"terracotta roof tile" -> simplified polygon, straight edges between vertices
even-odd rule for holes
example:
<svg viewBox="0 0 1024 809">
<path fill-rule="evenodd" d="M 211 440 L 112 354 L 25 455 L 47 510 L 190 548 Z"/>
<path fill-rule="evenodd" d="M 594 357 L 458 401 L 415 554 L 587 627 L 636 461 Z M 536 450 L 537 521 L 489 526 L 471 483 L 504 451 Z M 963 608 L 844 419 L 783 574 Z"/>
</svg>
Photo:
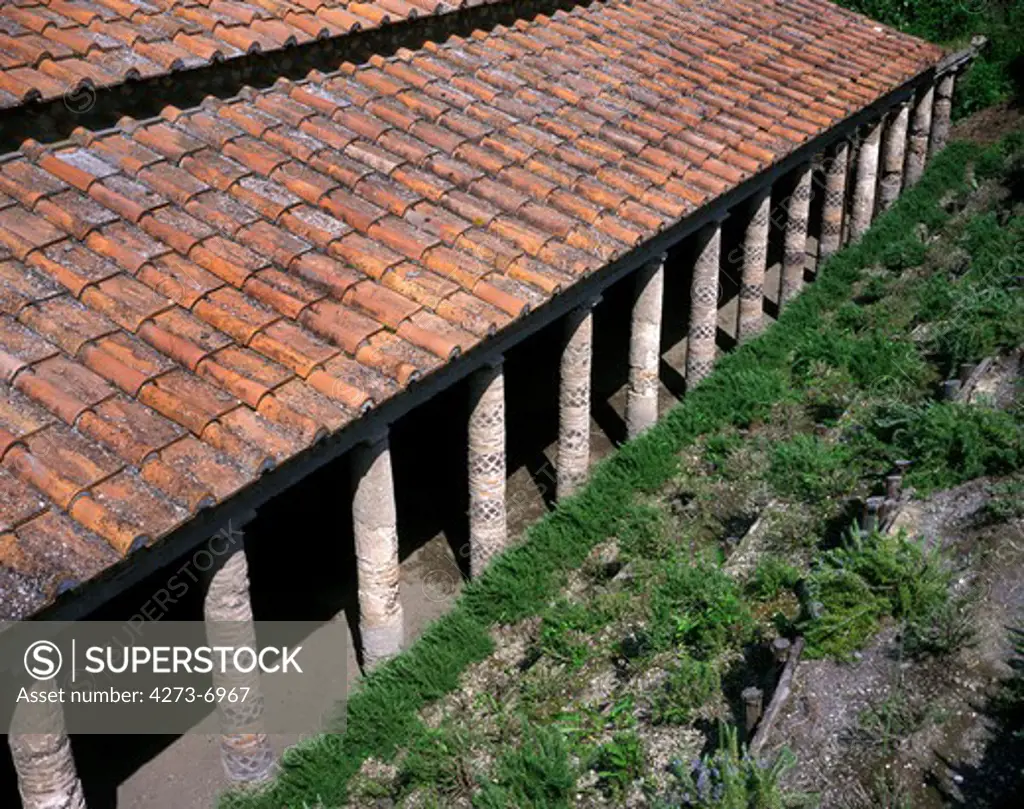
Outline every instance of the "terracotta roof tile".
<svg viewBox="0 0 1024 809">
<path fill-rule="evenodd" d="M 685 0 L 613 0 L 457 37 L 290 82 L 185 110 L 167 107 L 159 118 L 95 134 L 80 128 L 70 141 L 48 148 L 32 141 L 0 163 L 0 596 L 17 587 L 25 614 L 51 601 L 65 578 L 72 586 L 253 482 L 262 472 L 292 457 L 554 296 L 861 108 L 936 64 L 942 52 L 817 0 L 735 1 L 708 7 Z M 250 48 L 272 48 L 449 8 L 431 0 L 396 0 L 340 5 L 329 0 L 251 5 L 164 0 L 153 14 L 123 0 L 92 3 L 41 2 L 0 7 L 0 106 L 83 81 L 117 83 L 133 69 L 143 75 L 234 58 Z M 43 536 L 65 544 L 67 557 L 40 562 Z"/>
</svg>

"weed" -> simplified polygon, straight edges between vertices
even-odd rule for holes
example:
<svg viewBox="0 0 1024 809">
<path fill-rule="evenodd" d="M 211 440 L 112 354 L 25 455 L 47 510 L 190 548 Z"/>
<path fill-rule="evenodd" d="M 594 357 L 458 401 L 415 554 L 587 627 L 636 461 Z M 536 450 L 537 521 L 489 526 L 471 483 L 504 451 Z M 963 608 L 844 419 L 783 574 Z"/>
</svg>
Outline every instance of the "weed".
<svg viewBox="0 0 1024 809">
<path fill-rule="evenodd" d="M 469 740 L 465 731 L 454 727 L 444 726 L 438 729 L 429 729 L 415 739 L 402 761 L 398 776 L 399 783 L 405 792 L 424 787 L 444 798 L 466 797 L 472 793 L 475 783 L 466 754 L 469 748 Z"/>
<path fill-rule="evenodd" d="M 601 785 L 609 796 L 618 799 L 623 798 L 632 783 L 641 776 L 645 760 L 643 745 L 638 736 L 632 730 L 615 733 L 611 741 L 601 745 L 595 750 L 591 762 L 591 767 L 599 776 Z"/>
<path fill-rule="evenodd" d="M 1017 478 L 993 484 L 989 488 L 990 499 L 986 502 L 981 514 L 981 521 L 985 524 L 994 525 L 1024 518 L 1024 478 Z"/>
<path fill-rule="evenodd" d="M 741 598 L 738 585 L 715 564 L 700 558 L 695 565 L 678 559 L 667 565 L 662 583 L 656 588 L 651 598 L 651 635 L 657 648 L 665 649 L 683 646 L 695 659 L 704 660 L 712 658 L 729 646 L 749 639 L 753 628 L 753 621 L 748 607 Z"/>
<path fill-rule="evenodd" d="M 769 601 L 794 588 L 801 577 L 800 571 L 794 566 L 775 555 L 767 555 L 760 560 L 751 577 L 746 584 L 746 592 L 756 599 L 763 601 Z"/>
<path fill-rule="evenodd" d="M 690 721 L 694 712 L 712 699 L 721 689 L 721 678 L 717 667 L 712 663 L 681 657 L 672 664 L 663 687 L 652 699 L 651 710 L 651 720 L 654 725 L 665 724 L 681 725 Z"/>
<path fill-rule="evenodd" d="M 768 479 L 777 492 L 799 497 L 810 503 L 848 492 L 856 482 L 856 474 L 852 466 L 853 459 L 849 448 L 841 444 L 832 444 L 815 435 L 799 434 L 789 440 L 775 444 L 772 449 Z"/>
<path fill-rule="evenodd" d="M 513 806 L 523 809 L 567 809 L 575 789 L 576 775 L 570 762 L 568 747 L 559 730 L 549 727 L 537 727 L 529 730 L 519 747 L 506 748 L 497 762 L 494 781 L 485 785 L 473 800 L 474 809 L 506 809 Z"/>
</svg>

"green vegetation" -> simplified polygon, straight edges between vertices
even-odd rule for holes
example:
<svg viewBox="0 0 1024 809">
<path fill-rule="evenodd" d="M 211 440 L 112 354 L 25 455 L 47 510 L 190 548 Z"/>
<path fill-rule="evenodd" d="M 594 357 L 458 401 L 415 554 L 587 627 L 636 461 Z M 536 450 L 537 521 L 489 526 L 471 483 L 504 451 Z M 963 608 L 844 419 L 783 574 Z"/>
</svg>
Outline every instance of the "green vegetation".
<svg viewBox="0 0 1024 809">
<path fill-rule="evenodd" d="M 939 614 L 948 607 L 951 571 L 935 551 L 928 551 L 901 533 L 890 535 L 874 533 L 866 537 L 851 529 L 843 546 L 824 552 L 806 582 L 807 615 L 798 628 L 806 639 L 808 656 L 847 658 L 877 632 L 879 620 L 888 615 L 921 629 L 915 631 L 923 636 L 926 628 L 937 622 Z"/>
<path fill-rule="evenodd" d="M 840 4 L 907 32 L 952 47 L 964 47 L 973 35 L 985 35 L 989 40 L 989 46 L 960 82 L 955 99 L 954 115 L 962 117 L 1020 94 L 1024 43 L 1020 33 L 1024 28 L 1024 4 L 1019 0 L 837 0 Z"/>
<path fill-rule="evenodd" d="M 792 756 L 787 753 L 779 757 L 768 766 L 764 766 L 740 747 L 736 730 L 721 726 L 719 747 L 712 755 L 699 758 L 688 765 L 678 761 L 672 763 L 671 772 L 674 782 L 654 802 L 655 809 L 681 809 L 686 806 L 702 809 L 779 809 L 811 805 L 805 797 L 784 793 L 780 786 L 780 778 L 794 763 Z"/>
<path fill-rule="evenodd" d="M 357 773 L 365 760 L 395 761 L 398 777 L 383 790 L 393 800 L 417 791 L 427 806 L 460 794 L 478 806 L 565 807 L 587 788 L 621 800 L 639 782 L 662 806 L 769 807 L 789 805 L 777 782 L 788 758 L 763 766 L 740 751 L 734 731 L 725 732 L 720 750 L 702 761 L 711 788 L 693 767 L 647 777 L 646 724 L 688 725 L 698 716 L 735 721 L 727 704 L 736 686 L 728 676 L 777 631 L 760 611 L 763 603 L 791 593 L 795 611 L 777 622 L 806 632 L 809 653 L 845 657 L 870 637 L 882 620 L 897 620 L 922 653 L 941 653 L 961 642 L 947 561 L 906 536 L 853 535 L 837 548 L 823 550 L 827 525 L 843 513 L 849 496 L 864 497 L 898 457 L 913 458 L 912 483 L 923 488 L 1021 467 L 1020 416 L 975 406 L 926 403 L 945 370 L 927 338 L 910 338 L 908 324 L 930 324 L 928 277 L 912 266 L 916 248 L 891 250 L 923 229 L 942 238 L 925 251 L 928 263 L 947 250 L 946 229 L 972 249 L 972 221 L 988 211 L 961 216 L 939 199 L 967 197 L 964 166 L 1005 167 L 1010 148 L 981 149 L 958 142 L 934 160 L 923 179 L 856 244 L 837 254 L 769 332 L 722 359 L 715 372 L 655 427 L 596 467 L 586 488 L 530 528 L 523 543 L 501 556 L 409 650 L 366 677 L 348 702 L 346 730 L 307 741 L 286 753 L 282 775 L 262 792 L 228 794 L 222 804 L 230 809 L 342 805 L 355 778 L 364 794 L 373 794 L 372 779 Z M 666 508 L 673 489 L 706 519 L 722 480 L 735 490 L 772 491 L 785 501 L 795 543 L 774 548 L 746 575 L 726 574 L 722 564 L 727 549 Z M 421 711 L 456 688 L 461 674 L 494 651 L 491 628 L 538 618 L 521 676 L 500 698 L 473 701 L 472 721 L 432 723 Z M 626 577 L 612 581 L 590 552 L 614 538 Z M 1002 326 L 976 346 L 1002 349 L 1016 332 Z M 985 287 L 985 276 L 970 267 L 945 282 Z M 587 586 L 566 596 L 567 571 L 581 571 Z M 688 466 L 681 451 L 701 440 L 698 468 Z M 636 685 L 660 672 L 649 692 Z"/>
</svg>

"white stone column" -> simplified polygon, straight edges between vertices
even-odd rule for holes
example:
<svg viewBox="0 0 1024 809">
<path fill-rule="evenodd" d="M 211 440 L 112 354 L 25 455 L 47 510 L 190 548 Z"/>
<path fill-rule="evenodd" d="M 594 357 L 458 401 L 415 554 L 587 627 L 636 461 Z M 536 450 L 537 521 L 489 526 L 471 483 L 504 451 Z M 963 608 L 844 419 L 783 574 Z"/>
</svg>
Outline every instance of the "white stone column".
<svg viewBox="0 0 1024 809">
<path fill-rule="evenodd" d="M 928 156 L 929 160 L 944 149 L 948 141 L 951 125 L 952 101 L 956 77 L 954 72 L 948 72 L 939 78 L 937 83 Z"/>
<path fill-rule="evenodd" d="M 470 544 L 470 559 L 471 575 L 475 577 L 484 570 L 492 558 L 504 550 L 508 543 L 506 501 L 506 447 L 504 381 L 502 365 L 498 362 L 475 372 L 469 379 L 470 404 L 468 452 Z"/>
<path fill-rule="evenodd" d="M 842 237 L 846 199 L 848 168 L 849 143 L 844 140 L 835 145 L 825 160 L 825 188 L 823 205 L 821 233 L 819 239 L 819 267 L 840 249 Z"/>
<path fill-rule="evenodd" d="M 358 588 L 364 667 L 368 670 L 400 652 L 404 638 L 403 614 L 399 585 L 400 580 L 396 507 L 388 435 L 384 433 L 373 440 L 354 449 L 352 463 L 354 540 L 357 560 Z"/>
<path fill-rule="evenodd" d="M 590 447 L 590 414 L 593 324 L 593 304 L 589 303 L 579 307 L 568 314 L 565 323 L 565 337 L 560 366 L 559 417 L 559 441 L 557 463 L 557 496 L 561 498 L 571 495 L 583 485 L 588 474 Z"/>
<path fill-rule="evenodd" d="M 213 672 L 213 686 L 228 689 L 247 689 L 245 702 L 220 702 L 217 707 L 221 730 L 221 757 L 225 772 L 230 781 L 237 783 L 253 783 L 268 780 L 276 771 L 276 760 L 263 726 L 263 702 L 258 669 L 252 672 L 233 671 Z M 229 551 L 224 561 L 210 578 L 204 598 L 204 612 L 207 639 L 211 647 L 223 646 L 256 648 L 256 638 L 250 596 L 247 561 L 244 548 L 240 546 Z"/>
<path fill-rule="evenodd" d="M 850 241 L 857 242 L 871 226 L 874 215 L 882 122 L 878 121 L 869 125 L 868 131 L 860 144 L 858 151 L 855 186 L 850 227 Z"/>
<path fill-rule="evenodd" d="M 64 723 L 62 707 L 59 703 L 22 703 L 16 709 L 8 739 L 16 773 L 23 809 L 86 809 L 86 804 L 82 787 L 77 773 Z M 34 683 L 28 690 L 41 693 L 56 690 L 59 686 L 52 681 Z"/>
<path fill-rule="evenodd" d="M 690 320 L 688 334 L 686 366 L 686 387 L 689 392 L 712 371 L 715 360 L 721 240 L 721 222 L 715 222 L 704 227 L 697 235 L 697 255 L 692 274 Z"/>
<path fill-rule="evenodd" d="M 930 85 L 920 90 L 910 119 L 904 182 L 904 188 L 910 188 L 918 182 L 924 171 L 928 154 L 929 143 L 931 134 L 934 99 L 934 86 Z"/>
<path fill-rule="evenodd" d="M 890 113 L 889 123 L 886 129 L 882 159 L 882 174 L 879 191 L 880 210 L 884 211 L 891 207 L 898 198 L 902 189 L 908 126 L 910 111 L 909 104 L 904 103 Z"/>
<path fill-rule="evenodd" d="M 642 265 L 636 274 L 631 324 L 629 359 L 629 377 L 627 391 L 626 416 L 627 431 L 629 438 L 635 437 L 656 423 L 658 416 L 658 397 L 661 325 L 664 285 L 664 270 L 665 254 Z"/>
<path fill-rule="evenodd" d="M 747 225 L 744 238 L 742 272 L 739 296 L 739 312 L 737 334 L 737 340 L 741 343 L 759 334 L 764 329 L 763 305 L 765 272 L 766 272 L 771 199 L 771 188 L 766 188 L 756 193 L 750 201 L 751 217 Z"/>
<path fill-rule="evenodd" d="M 802 290 L 807 254 L 808 220 L 811 196 L 812 166 L 807 164 L 796 169 L 797 181 L 787 204 L 787 215 L 784 242 L 784 253 L 780 291 L 780 308 L 791 301 Z"/>
</svg>

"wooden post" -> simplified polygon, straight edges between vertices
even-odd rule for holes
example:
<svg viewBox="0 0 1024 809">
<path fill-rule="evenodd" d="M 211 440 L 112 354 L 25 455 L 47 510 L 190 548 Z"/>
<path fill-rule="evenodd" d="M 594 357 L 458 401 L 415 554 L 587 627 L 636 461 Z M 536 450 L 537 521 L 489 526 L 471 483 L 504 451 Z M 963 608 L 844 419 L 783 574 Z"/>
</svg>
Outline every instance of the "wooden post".
<svg viewBox="0 0 1024 809">
<path fill-rule="evenodd" d="M 741 694 L 745 707 L 745 734 L 748 741 L 751 737 L 754 730 L 761 718 L 763 710 L 763 692 L 760 688 L 754 687 L 748 687 L 743 690 Z"/>
<path fill-rule="evenodd" d="M 470 559 L 471 575 L 478 576 L 493 558 L 507 546 L 505 412 L 503 370 L 500 361 L 474 372 L 470 379 L 470 407 L 468 453 L 470 521 Z"/>
<path fill-rule="evenodd" d="M 626 415 L 627 433 L 632 439 L 656 423 L 658 415 L 658 372 L 660 357 L 660 341 L 663 295 L 665 254 L 648 262 L 637 271 L 632 312 L 629 357 L 629 377 L 627 391 Z"/>
<path fill-rule="evenodd" d="M 932 123 L 931 136 L 928 154 L 929 160 L 944 149 L 948 141 L 951 124 L 952 101 L 956 75 L 952 71 L 938 78 Z"/>
<path fill-rule="evenodd" d="M 8 740 L 17 777 L 18 787 L 24 809 L 86 809 L 84 794 L 76 769 L 64 723 L 62 706 L 56 703 L 38 702 L 17 705 Z M 28 689 L 41 694 L 58 689 L 54 680 L 33 683 Z M 15 732 L 21 728 L 26 732 Z"/>
<path fill-rule="evenodd" d="M 224 769 L 230 781 L 237 783 L 253 783 L 268 780 L 276 771 L 276 759 L 262 724 L 263 706 L 257 669 L 252 672 L 230 671 L 212 673 L 214 686 L 227 689 L 246 688 L 248 696 L 244 703 L 219 702 L 217 706 L 221 729 L 221 756 Z M 207 639 L 211 647 L 221 646 L 256 648 L 256 640 L 250 596 L 247 561 L 243 547 L 238 547 L 227 556 L 224 562 L 211 576 L 204 598 L 204 611 Z"/>
<path fill-rule="evenodd" d="M 353 506 L 354 534 L 357 563 L 359 605 L 364 667 L 368 670 L 399 652 L 404 641 L 403 610 L 400 598 L 397 517 L 388 437 L 386 432 L 353 450 Z"/>
<path fill-rule="evenodd" d="M 704 227 L 698 234 L 697 257 L 694 265 L 691 292 L 691 302 L 686 363 L 686 385 L 689 392 L 710 373 L 714 368 L 717 328 L 717 313 L 721 240 L 721 223 L 715 222 Z"/>
<path fill-rule="evenodd" d="M 928 152 L 932 122 L 934 98 L 934 86 L 931 85 L 919 92 L 910 120 L 907 149 L 904 183 L 904 188 L 910 188 L 918 182 L 924 171 Z"/>
<path fill-rule="evenodd" d="M 858 241 L 870 227 L 874 217 L 880 142 L 882 122 L 878 121 L 870 125 L 867 133 L 861 142 L 858 152 L 856 181 L 850 229 L 850 239 L 854 242 Z"/>
<path fill-rule="evenodd" d="M 812 165 L 806 164 L 797 169 L 797 183 L 787 203 L 787 216 L 785 232 L 785 243 L 780 294 L 780 308 L 792 300 L 802 288 L 807 255 L 806 249 L 807 243 L 809 210 L 811 195 Z"/>
<path fill-rule="evenodd" d="M 593 322 L 593 304 L 586 304 L 569 313 L 565 322 L 565 337 L 560 366 L 559 419 L 559 442 L 557 464 L 557 496 L 561 498 L 573 494 L 585 482 L 589 466 L 591 379 Z"/>
<path fill-rule="evenodd" d="M 908 125 L 910 109 L 908 104 L 902 104 L 891 113 L 889 124 L 886 130 L 882 162 L 882 176 L 880 184 L 880 210 L 884 211 L 891 207 L 899 196 L 903 186 L 903 178 Z"/>
<path fill-rule="evenodd" d="M 767 260 L 768 239 L 771 198 L 771 189 L 767 188 L 755 193 L 750 202 L 752 213 L 745 232 L 741 284 L 739 299 L 739 315 L 737 333 L 737 340 L 741 343 L 759 334 L 764 329 L 763 304 L 764 293 L 763 289 Z"/>
<path fill-rule="evenodd" d="M 849 143 L 844 140 L 835 145 L 825 162 L 825 191 L 822 220 L 822 226 L 819 242 L 819 266 L 838 251 L 841 245 L 846 200 L 849 150 Z"/>
</svg>

